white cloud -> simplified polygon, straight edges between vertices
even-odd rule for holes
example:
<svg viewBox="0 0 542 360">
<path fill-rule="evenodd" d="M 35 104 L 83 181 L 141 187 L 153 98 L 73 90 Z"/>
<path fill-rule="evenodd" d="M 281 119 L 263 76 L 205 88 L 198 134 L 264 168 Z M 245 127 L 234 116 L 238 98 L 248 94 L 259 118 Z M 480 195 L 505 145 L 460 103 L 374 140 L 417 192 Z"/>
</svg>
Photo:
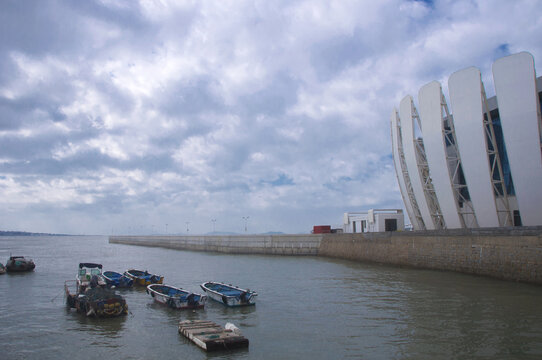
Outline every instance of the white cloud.
<svg viewBox="0 0 542 360">
<path fill-rule="evenodd" d="M 119 231 L 149 232 L 168 222 L 170 232 L 184 232 L 185 222 L 190 222 L 191 232 L 209 232 L 211 218 L 218 218 L 216 230 L 241 231 L 241 217 L 249 215 L 251 231 L 308 232 L 314 223 L 338 224 L 344 211 L 403 206 L 390 160 L 389 115 L 405 94 L 416 95 L 421 86 L 434 79 L 441 81 L 446 92 L 446 78 L 455 71 L 471 65 L 480 67 L 491 93 L 491 62 L 509 52 L 530 51 L 538 62 L 542 61 L 542 24 L 538 19 L 538 1 L 447 0 L 431 2 L 404 0 L 368 1 L 218 1 L 120 1 L 98 0 L 81 4 L 49 3 L 45 13 L 32 13 L 23 2 L 18 12 L 1 5 L 6 14 L 5 34 L 0 43 L 0 194 L 8 205 L 0 211 L 0 217 L 22 230 L 56 232 L 109 232 L 112 226 Z"/>
</svg>

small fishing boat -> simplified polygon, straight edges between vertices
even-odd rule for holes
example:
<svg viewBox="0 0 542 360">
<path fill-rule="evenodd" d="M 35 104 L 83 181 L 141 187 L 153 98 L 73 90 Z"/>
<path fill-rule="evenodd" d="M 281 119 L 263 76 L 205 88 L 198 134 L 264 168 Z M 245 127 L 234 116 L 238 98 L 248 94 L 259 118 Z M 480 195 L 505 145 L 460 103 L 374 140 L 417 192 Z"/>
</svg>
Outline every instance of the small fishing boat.
<svg viewBox="0 0 542 360">
<path fill-rule="evenodd" d="M 102 265 L 94 263 L 80 263 L 78 273 L 76 277 L 77 291 L 79 293 L 83 293 L 91 284 L 91 282 L 95 282 L 97 286 L 101 287 L 105 287 L 106 283 L 102 276 Z"/>
<path fill-rule="evenodd" d="M 217 282 L 206 282 L 200 285 L 210 298 L 214 300 L 222 303 L 225 305 L 234 307 L 238 306 L 255 305 L 257 293 L 248 289 L 244 289 L 228 284 Z"/>
<path fill-rule="evenodd" d="M 8 273 L 9 272 L 18 272 L 33 271 L 35 267 L 35 265 L 32 259 L 28 259 L 22 256 L 10 256 L 9 260 L 7 262 L 5 267 Z"/>
<path fill-rule="evenodd" d="M 94 284 L 83 292 L 77 292 L 78 287 L 75 280 L 67 280 L 65 284 L 66 303 L 69 308 L 75 308 L 77 312 L 82 313 L 89 317 L 115 317 L 128 314 L 128 306 L 125 300 L 122 296 L 117 294 L 112 290 L 105 288 L 99 287 Z M 70 287 L 76 291 L 70 291 Z"/>
<path fill-rule="evenodd" d="M 154 274 L 151 274 L 146 271 L 132 269 L 124 272 L 124 275 L 134 280 L 135 285 L 146 286 L 152 284 L 163 284 L 163 276 Z"/>
<path fill-rule="evenodd" d="M 0 274 L 2 274 L 6 273 L 6 269 L 4 265 L 0 263 Z"/>
<path fill-rule="evenodd" d="M 203 308 L 207 300 L 207 296 L 189 292 L 182 289 L 171 286 L 159 284 L 152 284 L 147 286 L 147 292 L 153 297 L 156 302 L 166 305 L 174 309 L 194 309 Z"/>
<path fill-rule="evenodd" d="M 102 276 L 109 287 L 116 286 L 114 287 L 121 288 L 127 288 L 132 287 L 134 283 L 133 279 L 127 276 L 117 272 L 111 271 L 106 271 L 102 273 Z"/>
<path fill-rule="evenodd" d="M 78 272 L 75 280 L 69 280 L 65 282 L 65 287 L 66 303 L 69 308 L 74 308 L 79 312 L 91 317 L 113 317 L 128 314 L 128 307 L 124 298 L 116 293 L 112 290 L 106 288 L 106 283 L 102 277 L 101 270 L 103 265 L 92 263 L 80 263 Z"/>
</svg>

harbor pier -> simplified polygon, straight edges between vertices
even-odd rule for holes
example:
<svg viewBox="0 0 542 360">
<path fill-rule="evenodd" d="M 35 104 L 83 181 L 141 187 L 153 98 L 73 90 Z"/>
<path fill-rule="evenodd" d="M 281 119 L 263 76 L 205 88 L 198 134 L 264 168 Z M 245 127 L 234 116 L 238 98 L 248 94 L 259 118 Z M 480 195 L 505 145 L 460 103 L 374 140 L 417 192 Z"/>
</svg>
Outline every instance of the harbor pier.
<svg viewBox="0 0 542 360">
<path fill-rule="evenodd" d="M 169 236 L 158 235 L 154 236 L 109 236 L 109 242 L 112 243 L 159 247 L 182 250 L 201 251 L 207 251 L 238 254 L 297 255 L 318 255 L 318 251 L 322 237 L 322 235 L 305 234 L 295 235 L 284 235 L 204 235 L 198 236 L 194 235 L 178 236 L 173 235 Z"/>
<path fill-rule="evenodd" d="M 345 234 L 267 235 L 189 236 L 109 236 L 109 243 L 160 247 L 183 250 L 208 251 L 236 254 L 252 254 L 306 256 L 322 256 L 357 261 L 374 262 L 393 265 L 436 270 L 452 271 L 476 275 L 487 276 L 505 280 L 542 284 L 542 227 L 513 227 L 507 228 L 468 229 L 452 230 L 390 232 Z"/>
</svg>

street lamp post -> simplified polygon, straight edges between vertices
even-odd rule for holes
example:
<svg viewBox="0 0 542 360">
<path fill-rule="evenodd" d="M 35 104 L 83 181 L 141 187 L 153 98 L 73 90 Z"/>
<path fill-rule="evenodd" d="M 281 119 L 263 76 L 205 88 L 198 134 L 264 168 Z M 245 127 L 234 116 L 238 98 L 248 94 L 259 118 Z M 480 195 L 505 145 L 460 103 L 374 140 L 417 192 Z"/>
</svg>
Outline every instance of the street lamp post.
<svg viewBox="0 0 542 360">
<path fill-rule="evenodd" d="M 215 231 L 215 224 L 217 220 L 218 219 L 211 219 L 211 221 L 213 225 L 213 234 Z"/>
<path fill-rule="evenodd" d="M 245 225 L 245 234 L 247 231 L 247 224 L 249 217 L 250 216 L 245 216 L 247 217 L 242 217 L 243 221 L 244 219 Z"/>
</svg>

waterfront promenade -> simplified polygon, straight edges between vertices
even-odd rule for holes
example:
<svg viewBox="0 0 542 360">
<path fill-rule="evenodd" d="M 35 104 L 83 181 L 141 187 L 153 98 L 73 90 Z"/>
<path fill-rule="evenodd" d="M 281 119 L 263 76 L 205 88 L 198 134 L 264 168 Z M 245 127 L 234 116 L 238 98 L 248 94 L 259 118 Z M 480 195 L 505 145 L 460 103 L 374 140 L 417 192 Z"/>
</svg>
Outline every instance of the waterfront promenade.
<svg viewBox="0 0 542 360">
<path fill-rule="evenodd" d="M 181 236 L 109 236 L 109 243 L 159 247 L 196 251 L 207 251 L 238 254 L 254 254 L 334 257 L 348 260 L 374 262 L 400 266 L 451 271 L 487 276 L 505 280 L 542 284 L 542 227 L 523 227 L 519 228 L 472 229 L 429 231 L 340 234 L 273 235 Z"/>
</svg>

